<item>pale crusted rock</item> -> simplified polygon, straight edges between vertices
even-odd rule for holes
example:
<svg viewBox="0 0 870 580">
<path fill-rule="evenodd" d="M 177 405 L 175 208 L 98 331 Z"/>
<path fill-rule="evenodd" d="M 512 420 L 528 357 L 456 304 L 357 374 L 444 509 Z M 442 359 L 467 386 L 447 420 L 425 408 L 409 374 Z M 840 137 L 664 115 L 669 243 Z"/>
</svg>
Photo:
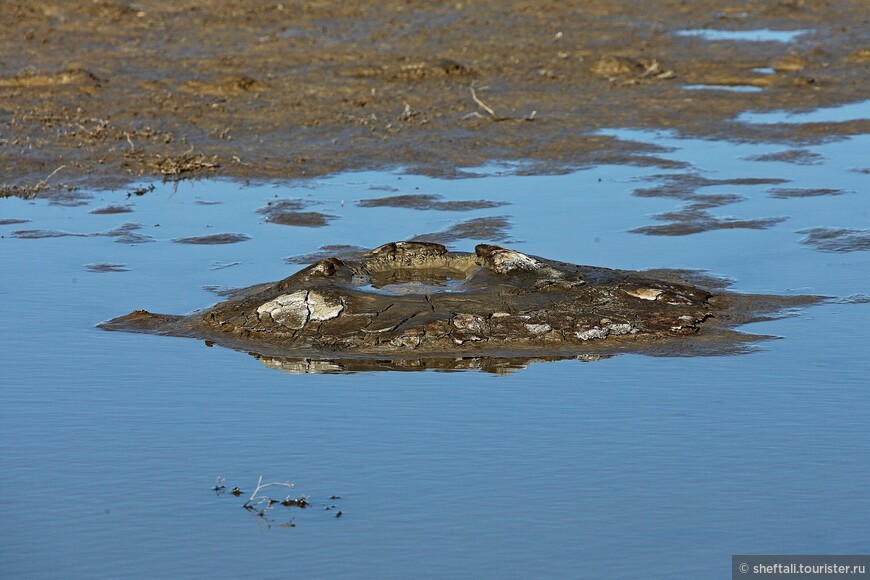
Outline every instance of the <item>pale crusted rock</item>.
<svg viewBox="0 0 870 580">
<path fill-rule="evenodd" d="M 656 300 L 664 291 L 660 289 L 646 288 L 638 288 L 624 289 L 624 292 L 629 295 L 644 300 Z"/>
<path fill-rule="evenodd" d="M 289 329 L 296 330 L 302 329 L 309 320 L 309 310 L 306 301 L 309 291 L 302 290 L 288 294 L 281 295 L 261 305 L 256 311 L 260 320 L 270 319 L 276 323 Z"/>
</svg>

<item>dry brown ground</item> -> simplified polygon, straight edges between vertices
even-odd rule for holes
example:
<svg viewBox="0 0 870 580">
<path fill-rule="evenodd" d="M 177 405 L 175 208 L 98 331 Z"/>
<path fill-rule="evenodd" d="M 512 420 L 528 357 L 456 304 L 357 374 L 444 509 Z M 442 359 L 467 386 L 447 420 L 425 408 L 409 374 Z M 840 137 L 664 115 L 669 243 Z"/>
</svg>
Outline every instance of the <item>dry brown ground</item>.
<svg viewBox="0 0 870 580">
<path fill-rule="evenodd" d="M 741 111 L 820 107 L 866 99 L 870 46 L 867 0 L 698 1 L 562 0 L 361 1 L 217 1 L 0 0 L 3 28 L 0 47 L 0 192 L 27 195 L 37 190 L 68 187 L 117 187 L 138 179 L 224 176 L 248 179 L 285 179 L 351 169 L 405 166 L 414 171 L 448 176 L 491 160 L 525 160 L 529 171 L 555 171 L 611 161 L 667 166 L 653 147 L 595 134 L 603 127 L 671 128 L 693 136 L 803 142 L 870 130 L 870 120 L 833 124 L 750 126 L 731 121 Z M 721 29 L 811 29 L 794 42 L 712 42 L 674 32 L 705 27 Z M 684 84 L 753 85 L 765 89 L 754 93 L 684 90 Z M 754 72 L 757 67 L 775 67 L 776 74 Z"/>
</svg>

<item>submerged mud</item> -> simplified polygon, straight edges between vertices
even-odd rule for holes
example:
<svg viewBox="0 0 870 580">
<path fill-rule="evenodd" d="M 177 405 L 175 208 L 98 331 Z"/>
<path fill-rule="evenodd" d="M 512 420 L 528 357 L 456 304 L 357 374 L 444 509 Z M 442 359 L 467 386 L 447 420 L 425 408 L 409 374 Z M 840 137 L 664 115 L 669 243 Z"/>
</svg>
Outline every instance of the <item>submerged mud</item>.
<svg viewBox="0 0 870 580">
<path fill-rule="evenodd" d="M 112 229 L 103 232 L 89 233 L 80 233 L 57 230 L 43 230 L 39 229 L 25 230 L 17 230 L 10 233 L 12 237 L 23 239 L 37 239 L 67 237 L 112 237 L 116 242 L 126 244 L 136 244 L 153 242 L 155 238 L 137 231 L 142 229 L 142 225 L 138 223 L 124 223 Z"/>
<path fill-rule="evenodd" d="M 479 369 L 502 373 L 534 362 L 570 358 L 589 362 L 627 351 L 662 356 L 696 356 L 747 352 L 762 337 L 735 332 L 732 327 L 782 315 L 785 310 L 819 302 L 818 296 L 747 295 L 726 291 L 728 281 L 690 272 L 661 270 L 638 272 L 574 265 L 526 255 L 500 246 L 477 245 L 475 253 L 450 252 L 439 244 L 397 241 L 363 253 L 325 258 L 281 281 L 228 292 L 229 300 L 189 316 L 154 314 L 141 309 L 101 325 L 103 329 L 191 337 L 252 354 L 268 366 L 294 372 L 343 372 L 361 370 Z"/>
<path fill-rule="evenodd" d="M 816 227 L 798 231 L 806 236 L 801 239 L 801 243 L 811 246 L 818 250 L 828 252 L 843 252 L 866 251 L 870 250 L 870 229 L 861 230 L 848 228 Z"/>
<path fill-rule="evenodd" d="M 863 0 L 753 2 L 592 0 L 580 3 L 503 1 L 446 3 L 388 0 L 347 3 L 192 0 L 135 3 L 124 0 L 3 2 L 4 33 L 0 39 L 0 159 L 4 171 L 0 191 L 6 195 L 46 195 L 68 205 L 82 202 L 70 189 L 120 186 L 143 177 L 173 179 L 207 175 L 255 179 L 298 178 L 361 168 L 406 167 L 418 172 L 450 176 L 494 160 L 522 160 L 532 172 L 549 172 L 613 162 L 675 168 L 678 164 L 658 156 L 664 149 L 597 133 L 609 127 L 668 128 L 692 136 L 801 144 L 870 131 L 870 120 L 756 125 L 734 121 L 744 111 L 803 110 L 864 100 L 870 55 Z M 757 91 L 685 90 L 685 86 L 755 87 Z M 761 30 L 748 40 L 711 33 Z M 792 162 L 814 161 L 797 155 Z"/>
<path fill-rule="evenodd" d="M 357 206 L 370 208 L 379 207 L 390 207 L 420 210 L 448 211 L 457 212 L 493 208 L 508 205 L 510 203 L 485 200 L 452 200 L 444 201 L 443 196 L 431 194 L 408 194 L 379 198 L 359 200 Z"/>
<path fill-rule="evenodd" d="M 179 238 L 173 239 L 172 242 L 177 243 L 199 245 L 218 245 L 238 243 L 252 239 L 249 235 L 241 233 L 221 233 L 208 235 Z"/>
<path fill-rule="evenodd" d="M 323 227 L 328 225 L 331 220 L 338 219 L 338 216 L 316 212 L 302 210 L 318 202 L 300 199 L 279 199 L 270 202 L 265 206 L 258 209 L 257 213 L 264 215 L 267 222 L 298 227 Z"/>
</svg>

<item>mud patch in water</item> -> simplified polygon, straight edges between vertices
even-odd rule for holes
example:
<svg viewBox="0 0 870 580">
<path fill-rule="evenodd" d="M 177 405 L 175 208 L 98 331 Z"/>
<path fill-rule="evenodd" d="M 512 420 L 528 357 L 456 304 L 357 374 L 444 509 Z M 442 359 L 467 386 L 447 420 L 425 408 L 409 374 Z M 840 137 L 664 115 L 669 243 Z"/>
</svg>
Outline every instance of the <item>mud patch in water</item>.
<svg viewBox="0 0 870 580">
<path fill-rule="evenodd" d="M 31 221 L 27 219 L 9 218 L 4 219 L 0 219 L 0 225 L 13 225 L 17 224 L 26 223 Z"/>
<path fill-rule="evenodd" d="M 761 185 L 774 185 L 788 182 L 788 179 L 780 178 L 733 178 L 721 179 L 709 178 L 699 173 L 675 173 L 673 174 L 657 174 L 638 178 L 638 180 L 649 181 L 661 181 L 662 185 L 635 189 L 632 194 L 639 197 L 669 197 L 687 200 L 694 200 L 704 196 L 696 192 L 698 188 L 726 185 L 746 186 Z"/>
<path fill-rule="evenodd" d="M 99 215 L 110 214 L 114 214 L 129 213 L 134 211 L 132 204 L 109 204 L 109 205 L 99 208 L 93 210 L 88 213 Z"/>
<path fill-rule="evenodd" d="M 806 236 L 800 242 L 825 252 L 850 252 L 870 250 L 870 229 L 863 230 L 844 228 L 815 227 L 798 231 Z"/>
<path fill-rule="evenodd" d="M 68 232 L 57 230 L 43 230 L 39 229 L 31 230 L 19 230 L 11 232 L 11 236 L 22 239 L 38 239 L 68 237 L 113 237 L 117 243 L 134 244 L 146 243 L 154 241 L 153 237 L 137 232 L 143 225 L 136 223 L 126 223 L 105 232 L 89 233 L 82 233 Z"/>
<path fill-rule="evenodd" d="M 357 202 L 357 206 L 370 208 L 377 207 L 390 207 L 420 210 L 453 211 L 468 211 L 492 208 L 509 205 L 509 202 L 504 202 L 484 200 L 460 200 L 442 201 L 444 196 L 432 194 L 408 194 L 374 199 L 364 199 Z"/>
<path fill-rule="evenodd" d="M 870 295 L 862 294 L 854 294 L 849 296 L 838 299 L 835 302 L 839 304 L 866 304 L 870 303 Z"/>
<path fill-rule="evenodd" d="M 791 163 L 797 165 L 818 165 L 824 162 L 824 156 L 806 149 L 790 149 L 782 151 L 745 157 L 748 160 L 763 162 L 769 162 L 773 161 L 778 162 Z"/>
<path fill-rule="evenodd" d="M 259 208 L 256 212 L 266 217 L 265 222 L 300 227 L 323 227 L 328 225 L 331 220 L 338 219 L 338 216 L 317 212 L 299 211 L 317 203 L 313 201 L 300 199 L 281 199 L 268 202 L 266 206 Z"/>
<path fill-rule="evenodd" d="M 231 244 L 245 241 L 251 239 L 250 235 L 239 233 L 223 233 L 208 235 L 172 239 L 172 242 L 176 243 L 200 245 L 208 245 Z"/>
<path fill-rule="evenodd" d="M 302 227 L 310 227 L 314 228 L 327 226 L 331 220 L 338 219 L 338 216 L 316 212 L 283 212 L 278 215 L 267 219 L 268 222 L 284 225 Z"/>
<path fill-rule="evenodd" d="M 749 229 L 758 230 L 767 229 L 788 219 L 787 217 L 775 217 L 748 219 L 729 217 L 720 218 L 703 209 L 691 206 L 680 211 L 658 214 L 652 217 L 659 221 L 669 222 L 668 224 L 645 226 L 632 229 L 630 232 L 648 235 L 673 236 L 682 236 L 723 229 Z"/>
<path fill-rule="evenodd" d="M 460 222 L 440 231 L 431 233 L 414 236 L 410 241 L 438 243 L 446 245 L 464 239 L 486 241 L 509 241 L 508 231 L 511 227 L 509 216 L 494 216 L 470 219 Z"/>
<path fill-rule="evenodd" d="M 240 262 L 213 262 L 211 266 L 211 270 L 219 270 L 228 268 L 240 265 Z"/>
<path fill-rule="evenodd" d="M 92 263 L 85 266 L 86 271 L 96 273 L 126 272 L 130 270 L 123 264 L 115 263 Z"/>
<path fill-rule="evenodd" d="M 49 205 L 68 207 L 75 207 L 88 205 L 89 201 L 94 198 L 93 194 L 72 188 L 61 187 L 59 188 L 39 189 L 27 197 L 34 199 L 44 199 L 48 201 Z"/>
<path fill-rule="evenodd" d="M 718 218 L 706 210 L 743 201 L 745 196 L 733 193 L 701 194 L 698 189 L 722 185 L 747 186 L 778 184 L 789 181 L 782 178 L 728 178 L 724 179 L 710 178 L 698 173 L 684 173 L 680 174 L 659 174 L 641 178 L 645 180 L 656 180 L 662 182 L 660 185 L 635 189 L 633 195 L 639 197 L 655 197 L 680 199 L 691 201 L 677 210 L 654 215 L 653 219 L 670 223 L 638 227 L 628 231 L 648 235 L 680 236 L 722 229 L 766 229 L 786 219 L 785 217 L 770 217 L 746 219 L 731 217 Z"/>
<path fill-rule="evenodd" d="M 825 188 L 769 188 L 770 197 L 780 199 L 797 198 L 827 196 L 836 196 L 845 194 L 850 192 L 841 189 Z"/>
</svg>

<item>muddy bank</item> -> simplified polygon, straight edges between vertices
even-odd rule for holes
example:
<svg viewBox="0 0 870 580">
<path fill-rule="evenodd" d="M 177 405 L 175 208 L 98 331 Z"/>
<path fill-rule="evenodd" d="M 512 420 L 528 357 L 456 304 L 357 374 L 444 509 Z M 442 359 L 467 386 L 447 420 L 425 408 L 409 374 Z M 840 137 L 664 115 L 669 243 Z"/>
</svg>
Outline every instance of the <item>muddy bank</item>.
<svg viewBox="0 0 870 580">
<path fill-rule="evenodd" d="M 870 121 L 809 124 L 746 125 L 732 121 L 742 111 L 824 107 L 865 99 L 870 49 L 866 3 L 859 0 L 752 2 L 738 4 L 721 0 L 632 2 L 625 0 L 570 2 L 487 1 L 438 3 L 386 0 L 378 2 L 219 2 L 215 0 L 138 2 L 77 0 L 67 1 L 3 2 L 5 29 L 0 41 L 0 160 L 3 194 L 29 195 L 40 190 L 116 186 L 142 178 L 182 178 L 208 175 L 252 179 L 298 178 L 357 168 L 410 167 L 413 171 L 448 176 L 491 160 L 530 160 L 530 171 L 556 171 L 608 162 L 671 166 L 675 163 L 658 158 L 656 146 L 622 141 L 594 133 L 604 127 L 666 128 L 701 137 L 790 141 L 796 146 L 832 136 L 868 132 Z M 806 31 L 787 42 L 710 39 L 680 32 L 700 29 Z M 702 84 L 707 90 L 685 90 Z"/>
</svg>

